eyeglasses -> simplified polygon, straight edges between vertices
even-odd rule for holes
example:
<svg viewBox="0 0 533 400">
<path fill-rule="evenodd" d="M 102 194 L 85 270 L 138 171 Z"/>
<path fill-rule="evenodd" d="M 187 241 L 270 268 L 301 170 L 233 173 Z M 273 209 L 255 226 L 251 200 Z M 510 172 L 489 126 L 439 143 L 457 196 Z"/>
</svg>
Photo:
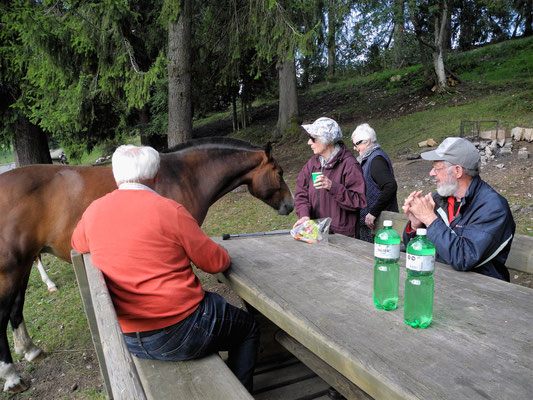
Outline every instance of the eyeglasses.
<svg viewBox="0 0 533 400">
<path fill-rule="evenodd" d="M 355 141 L 354 146 L 357 146 L 361 144 L 364 140 L 360 140 L 356 142 Z"/>
<path fill-rule="evenodd" d="M 451 167 L 449 166 L 442 166 L 444 167 L 437 168 L 433 167 L 432 170 L 434 170 L 436 172 L 440 171 L 440 170 Z"/>
<path fill-rule="evenodd" d="M 316 138 L 310 135 L 309 134 L 309 138 L 314 144 L 316 140 Z"/>
</svg>

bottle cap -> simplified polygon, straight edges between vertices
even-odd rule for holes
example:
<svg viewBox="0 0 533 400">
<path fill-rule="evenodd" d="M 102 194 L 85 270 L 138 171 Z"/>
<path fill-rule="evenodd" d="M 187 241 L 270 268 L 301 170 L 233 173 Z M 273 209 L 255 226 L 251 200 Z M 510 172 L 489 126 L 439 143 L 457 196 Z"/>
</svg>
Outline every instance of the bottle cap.
<svg viewBox="0 0 533 400">
<path fill-rule="evenodd" d="M 392 227 L 393 223 L 393 221 L 391 220 L 384 220 L 383 224 L 385 228 L 386 227 Z"/>
<path fill-rule="evenodd" d="M 425 236 L 427 232 L 426 228 L 418 228 L 416 231 L 417 236 Z"/>
</svg>

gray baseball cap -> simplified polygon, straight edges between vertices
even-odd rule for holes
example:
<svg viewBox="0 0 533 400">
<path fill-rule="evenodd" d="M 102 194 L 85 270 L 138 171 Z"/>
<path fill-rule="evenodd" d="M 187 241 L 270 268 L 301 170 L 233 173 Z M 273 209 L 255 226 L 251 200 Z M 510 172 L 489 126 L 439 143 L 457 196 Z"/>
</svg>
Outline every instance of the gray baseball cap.
<svg viewBox="0 0 533 400">
<path fill-rule="evenodd" d="M 454 165 L 458 165 L 467 169 L 478 169 L 478 166 L 480 158 L 479 153 L 475 146 L 469 141 L 463 138 L 457 137 L 448 137 L 434 150 L 422 153 L 421 157 L 426 160 L 435 161 L 446 161 Z"/>
</svg>

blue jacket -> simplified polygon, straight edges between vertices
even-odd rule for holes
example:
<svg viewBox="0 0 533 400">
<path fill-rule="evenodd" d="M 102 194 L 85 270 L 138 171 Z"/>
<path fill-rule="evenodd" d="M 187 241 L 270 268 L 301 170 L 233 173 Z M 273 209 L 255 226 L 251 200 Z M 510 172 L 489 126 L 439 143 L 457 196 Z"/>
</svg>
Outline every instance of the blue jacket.
<svg viewBox="0 0 533 400">
<path fill-rule="evenodd" d="M 447 198 L 440 197 L 437 193 L 432 194 L 436 204 L 435 212 L 439 217 L 427 227 L 427 237 L 435 244 L 438 262 L 449 264 L 457 271 L 472 271 L 500 279 L 509 281 L 509 272 L 505 266 L 505 262 L 508 256 L 515 231 L 515 224 L 507 200 L 500 195 L 478 176 L 473 179 L 461 203 L 458 213 L 450 223 L 448 223 Z M 404 241 L 406 245 L 416 233 L 407 233 L 408 224 L 404 233 Z"/>
</svg>

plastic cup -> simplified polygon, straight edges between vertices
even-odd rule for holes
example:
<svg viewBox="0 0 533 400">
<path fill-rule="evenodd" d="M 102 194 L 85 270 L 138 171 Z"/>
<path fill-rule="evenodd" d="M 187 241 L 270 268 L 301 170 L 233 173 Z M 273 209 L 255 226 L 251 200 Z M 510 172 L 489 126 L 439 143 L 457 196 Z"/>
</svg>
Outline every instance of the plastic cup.
<svg viewBox="0 0 533 400">
<path fill-rule="evenodd" d="M 315 182 L 317 177 L 323 174 L 321 173 L 323 172 L 312 172 L 312 176 L 313 184 L 314 185 L 316 186 Z"/>
</svg>

